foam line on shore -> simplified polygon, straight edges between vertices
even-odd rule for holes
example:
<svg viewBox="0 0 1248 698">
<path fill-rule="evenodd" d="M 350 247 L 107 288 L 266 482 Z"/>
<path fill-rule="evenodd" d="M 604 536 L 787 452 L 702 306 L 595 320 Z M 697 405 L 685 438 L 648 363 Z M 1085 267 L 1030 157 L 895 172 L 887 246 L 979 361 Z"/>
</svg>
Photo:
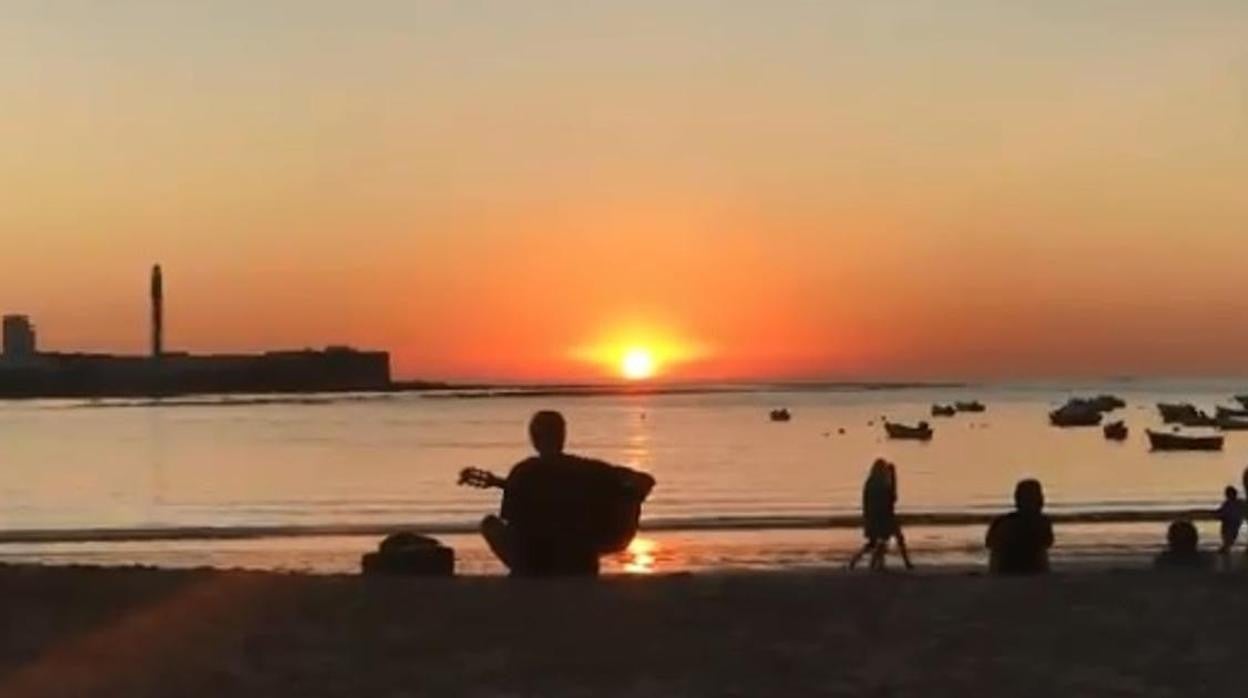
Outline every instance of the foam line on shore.
<svg viewBox="0 0 1248 698">
<path fill-rule="evenodd" d="M 435 535 L 472 534 L 478 529 L 472 523 L 374 523 L 364 524 L 242 526 L 198 526 L 55 529 L 23 529 L 0 531 L 0 544 L 164 542 L 178 541 L 343 536 L 384 536 L 398 531 L 413 530 Z M 654 532 L 846 529 L 861 526 L 861 518 L 855 515 L 818 516 L 660 518 L 643 521 L 641 530 Z M 1213 512 L 1205 509 L 1142 509 L 1138 510 L 1106 510 L 1050 513 L 1052 520 L 1059 524 L 1116 524 L 1166 522 L 1179 518 L 1198 520 L 1213 518 Z M 943 527 L 987 525 L 996 514 L 972 512 L 922 512 L 901 516 L 902 524 L 910 526 Z"/>
</svg>

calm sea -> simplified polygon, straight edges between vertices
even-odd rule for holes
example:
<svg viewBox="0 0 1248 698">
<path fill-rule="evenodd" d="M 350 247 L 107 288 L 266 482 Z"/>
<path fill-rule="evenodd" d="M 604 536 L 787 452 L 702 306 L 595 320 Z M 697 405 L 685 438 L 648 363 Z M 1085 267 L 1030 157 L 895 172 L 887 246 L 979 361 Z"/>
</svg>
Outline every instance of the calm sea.
<svg viewBox="0 0 1248 698">
<path fill-rule="evenodd" d="M 858 540 L 856 530 L 822 528 L 827 517 L 857 512 L 865 469 L 876 456 L 898 463 L 902 513 L 994 513 L 1007 505 L 1014 482 L 1029 475 L 1042 479 L 1054 512 L 1144 511 L 1216 505 L 1226 484 L 1237 484 L 1248 461 L 1248 433 L 1229 433 L 1223 453 L 1150 454 L 1143 428 L 1158 425 L 1155 401 L 1190 400 L 1209 409 L 1248 389 L 1248 381 L 1171 382 L 876 390 L 823 389 L 638 396 L 466 398 L 435 394 L 359 395 L 289 399 L 206 398 L 158 405 L 108 401 L 0 402 L 0 538 L 0 560 L 139 562 L 349 571 L 375 538 L 374 526 L 435 530 L 458 545 L 468 571 L 497 571 L 469 532 L 474 522 L 497 506 L 498 493 L 456 487 L 458 469 L 477 465 L 501 472 L 526 455 L 525 422 L 536 409 L 560 409 L 570 423 L 570 450 L 648 471 L 660 481 L 645 512 L 651 532 L 620 565 L 679 569 L 836 564 Z M 1133 429 L 1127 443 L 1108 443 L 1097 429 L 1058 430 L 1047 425 L 1047 412 L 1069 396 L 1114 392 L 1130 403 L 1116 414 Z M 1159 539 L 1161 524 L 1070 525 L 1071 551 L 1139 546 Z M 981 532 L 978 527 L 921 527 L 910 534 L 915 546 L 941 561 L 976 562 Z M 887 441 L 880 423 L 884 416 L 896 421 L 931 420 L 937 431 L 931 443 Z M 932 420 L 929 405 L 974 397 L 988 404 L 988 412 Z M 117 542 L 87 532 L 99 529 L 166 530 L 183 539 Z M 790 409 L 793 421 L 773 424 L 766 413 L 776 406 Z"/>
</svg>

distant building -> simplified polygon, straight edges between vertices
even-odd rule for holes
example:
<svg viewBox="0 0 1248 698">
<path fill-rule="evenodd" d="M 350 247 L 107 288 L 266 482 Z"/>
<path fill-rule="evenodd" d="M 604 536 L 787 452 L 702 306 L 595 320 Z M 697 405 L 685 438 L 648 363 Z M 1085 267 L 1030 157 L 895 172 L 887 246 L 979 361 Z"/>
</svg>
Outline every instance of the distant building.
<svg viewBox="0 0 1248 698">
<path fill-rule="evenodd" d="M 6 315 L 3 319 L 3 357 L 9 361 L 19 361 L 33 358 L 37 353 L 37 343 L 35 327 L 26 315 Z"/>
<path fill-rule="evenodd" d="M 152 268 L 150 284 L 151 324 L 151 357 L 160 358 L 164 353 L 164 323 L 163 300 L 163 285 L 162 270 L 159 264 Z"/>
<path fill-rule="evenodd" d="M 279 351 L 247 355 L 194 355 L 182 353 L 164 353 L 159 362 L 146 355 L 122 356 L 99 354 L 44 353 L 37 360 L 0 362 L 0 397 L 56 397 L 61 398 L 155 396 L 220 393 L 290 393 L 388 390 L 392 387 L 388 353 L 348 349 Z"/>
<path fill-rule="evenodd" d="M 199 355 L 164 350 L 164 287 L 161 268 L 155 265 L 150 275 L 151 331 L 150 356 L 135 356 L 77 353 L 38 353 L 34 327 L 27 316 L 13 315 L 3 317 L 3 355 L 0 359 L 0 398 L 51 397 L 99 397 L 162 396 L 199 393 L 241 393 L 379 391 L 392 389 L 389 356 L 385 351 L 362 351 L 336 345 L 323 350 L 271 351 L 259 354 Z"/>
</svg>

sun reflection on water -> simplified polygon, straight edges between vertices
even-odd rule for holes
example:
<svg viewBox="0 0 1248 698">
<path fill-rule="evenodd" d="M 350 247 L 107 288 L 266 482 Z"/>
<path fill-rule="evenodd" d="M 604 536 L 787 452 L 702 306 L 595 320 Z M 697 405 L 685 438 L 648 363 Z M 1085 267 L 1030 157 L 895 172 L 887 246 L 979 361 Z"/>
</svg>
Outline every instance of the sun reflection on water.
<svg viewBox="0 0 1248 698">
<path fill-rule="evenodd" d="M 656 556 L 659 547 L 657 541 L 640 537 L 636 537 L 623 554 L 622 567 L 623 571 L 629 574 L 651 574 L 655 572 Z"/>
</svg>

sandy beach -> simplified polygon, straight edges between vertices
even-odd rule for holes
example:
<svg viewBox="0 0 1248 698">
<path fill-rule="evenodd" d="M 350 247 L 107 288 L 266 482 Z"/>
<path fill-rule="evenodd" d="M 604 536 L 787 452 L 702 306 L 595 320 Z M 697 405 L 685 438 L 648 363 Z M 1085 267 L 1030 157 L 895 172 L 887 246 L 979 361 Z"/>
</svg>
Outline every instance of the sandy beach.
<svg viewBox="0 0 1248 698">
<path fill-rule="evenodd" d="M 1144 572 L 1078 572 L 1037 579 L 999 580 L 968 574 L 866 575 L 791 573 L 618 578 L 589 581 L 518 582 L 494 578 L 419 580 L 143 569 L 13 566 L 0 568 L 0 696 L 325 696 L 990 695 L 1234 695 L 1242 685 L 1242 632 L 1248 619 L 1248 578 L 1241 574 L 1170 576 Z"/>
</svg>

